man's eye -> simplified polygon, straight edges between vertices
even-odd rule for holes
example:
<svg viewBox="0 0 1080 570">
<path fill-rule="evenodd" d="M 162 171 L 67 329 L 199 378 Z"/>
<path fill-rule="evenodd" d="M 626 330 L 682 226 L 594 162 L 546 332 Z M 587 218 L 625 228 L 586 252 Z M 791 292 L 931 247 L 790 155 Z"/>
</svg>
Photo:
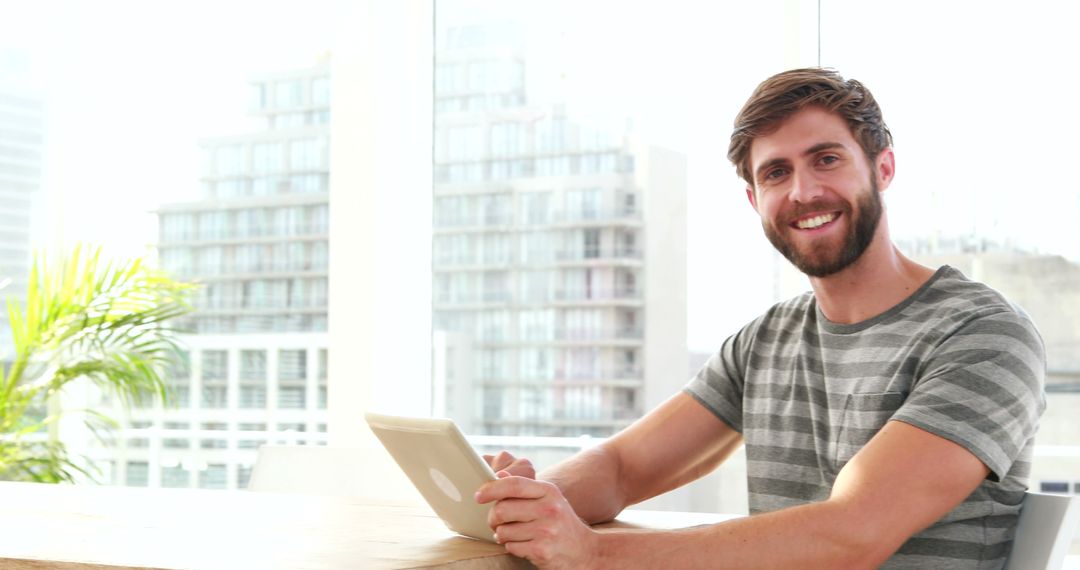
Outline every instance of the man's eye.
<svg viewBox="0 0 1080 570">
<path fill-rule="evenodd" d="M 786 174 L 786 170 L 784 169 L 779 168 L 768 171 L 765 176 L 766 180 L 774 180 L 779 178 Z"/>
<path fill-rule="evenodd" d="M 832 155 L 826 155 L 819 160 L 823 164 L 828 165 L 838 161 L 839 157 Z"/>
</svg>

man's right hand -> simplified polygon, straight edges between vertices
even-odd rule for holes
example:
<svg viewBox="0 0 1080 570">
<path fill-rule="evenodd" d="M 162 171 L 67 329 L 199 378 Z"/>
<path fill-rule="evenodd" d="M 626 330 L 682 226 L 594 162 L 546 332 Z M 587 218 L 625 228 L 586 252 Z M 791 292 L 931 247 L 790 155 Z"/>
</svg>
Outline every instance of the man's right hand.
<svg viewBox="0 0 1080 570">
<path fill-rule="evenodd" d="M 532 479 L 536 478 L 535 468 L 528 459 L 514 457 L 514 456 L 505 450 L 496 455 L 483 455 L 483 459 L 487 462 L 493 471 L 497 474 L 503 471 L 512 476 L 517 476 Z"/>
</svg>

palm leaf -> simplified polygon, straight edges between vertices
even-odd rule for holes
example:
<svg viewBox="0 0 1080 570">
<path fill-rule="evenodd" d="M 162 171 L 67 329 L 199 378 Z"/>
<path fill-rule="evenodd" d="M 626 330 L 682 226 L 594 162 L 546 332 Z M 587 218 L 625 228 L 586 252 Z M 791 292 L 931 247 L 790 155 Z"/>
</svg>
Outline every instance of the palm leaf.
<svg viewBox="0 0 1080 570">
<path fill-rule="evenodd" d="M 191 311 L 190 298 L 194 285 L 175 281 L 167 275 L 148 266 L 142 258 L 120 261 L 104 260 L 101 248 L 84 248 L 81 244 L 52 264 L 40 251 L 34 257 L 24 301 L 7 300 L 8 316 L 13 338 L 13 351 L 7 372 L 0 376 L 0 478 L 54 482 L 73 481 L 80 476 L 93 478 L 94 464 L 76 462 L 57 436 L 55 427 L 62 410 L 55 414 L 42 413 L 46 400 L 54 401 L 70 382 L 85 381 L 118 398 L 124 406 L 166 398 L 169 392 L 161 372 L 181 354 L 175 330 L 165 324 Z M 94 410 L 77 410 L 85 415 L 84 422 L 100 440 L 117 425 L 115 421 Z M 51 437 L 44 441 L 36 440 L 46 429 Z"/>
</svg>

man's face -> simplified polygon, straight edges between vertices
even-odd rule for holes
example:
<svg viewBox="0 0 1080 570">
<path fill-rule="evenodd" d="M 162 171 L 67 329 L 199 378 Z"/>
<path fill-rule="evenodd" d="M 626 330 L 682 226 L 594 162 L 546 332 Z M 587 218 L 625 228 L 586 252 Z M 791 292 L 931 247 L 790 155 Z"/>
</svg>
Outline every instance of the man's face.
<svg viewBox="0 0 1080 570">
<path fill-rule="evenodd" d="M 754 178 L 754 188 L 748 188 L 748 196 L 761 217 L 765 234 L 775 248 L 804 273 L 812 277 L 824 277 L 841 271 L 859 259 L 873 240 L 883 211 L 875 168 L 870 164 L 842 118 L 817 107 L 809 107 L 791 116 L 772 134 L 756 138 L 751 145 L 751 166 Z"/>
</svg>

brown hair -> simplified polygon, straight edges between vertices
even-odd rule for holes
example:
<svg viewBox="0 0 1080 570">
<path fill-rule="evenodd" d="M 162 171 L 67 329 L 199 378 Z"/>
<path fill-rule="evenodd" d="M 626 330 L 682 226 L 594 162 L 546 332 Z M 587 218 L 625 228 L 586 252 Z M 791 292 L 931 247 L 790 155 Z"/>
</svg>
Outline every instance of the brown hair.
<svg viewBox="0 0 1080 570">
<path fill-rule="evenodd" d="M 874 160 L 882 150 L 892 145 L 892 136 L 882 117 L 881 110 L 869 90 L 856 80 L 845 80 L 836 70 L 821 68 L 806 68 L 786 71 L 770 77 L 759 85 L 736 117 L 727 157 L 736 167 L 737 173 L 753 187 L 754 183 L 750 162 L 750 148 L 754 139 L 771 133 L 778 129 L 783 121 L 806 106 L 815 105 L 837 114 L 846 121 L 854 137 L 858 141 L 868 160 Z"/>
</svg>

